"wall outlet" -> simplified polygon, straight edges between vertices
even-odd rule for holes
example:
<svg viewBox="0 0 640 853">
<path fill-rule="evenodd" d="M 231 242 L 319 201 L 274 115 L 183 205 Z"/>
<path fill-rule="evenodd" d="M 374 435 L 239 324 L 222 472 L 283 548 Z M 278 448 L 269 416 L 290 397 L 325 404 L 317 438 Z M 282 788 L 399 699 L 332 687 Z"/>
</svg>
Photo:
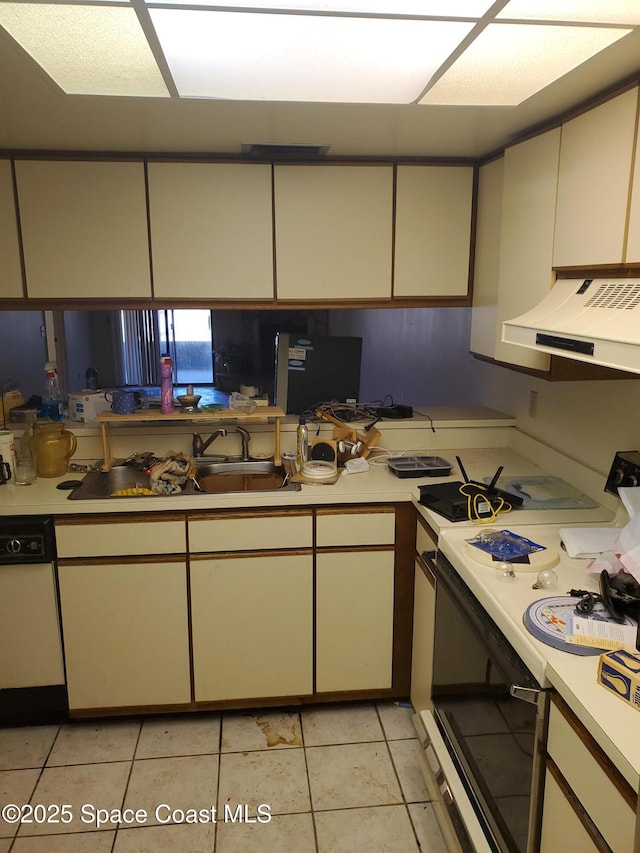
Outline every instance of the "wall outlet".
<svg viewBox="0 0 640 853">
<path fill-rule="evenodd" d="M 534 390 L 530 390 L 528 414 L 530 418 L 537 418 L 538 400 L 538 391 Z"/>
</svg>

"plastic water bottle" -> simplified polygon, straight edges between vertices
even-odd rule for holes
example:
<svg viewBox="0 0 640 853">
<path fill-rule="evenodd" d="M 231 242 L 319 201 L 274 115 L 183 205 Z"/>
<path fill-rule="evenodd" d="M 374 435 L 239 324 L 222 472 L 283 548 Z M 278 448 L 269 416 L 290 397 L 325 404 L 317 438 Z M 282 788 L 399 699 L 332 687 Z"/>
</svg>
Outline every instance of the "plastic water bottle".
<svg viewBox="0 0 640 853">
<path fill-rule="evenodd" d="M 45 386 L 43 392 L 41 411 L 41 417 L 57 421 L 64 419 L 64 401 L 58 383 L 57 367 L 55 362 L 47 362 L 45 366 Z"/>
<path fill-rule="evenodd" d="M 308 430 L 305 419 L 301 417 L 297 428 L 296 437 L 296 460 L 298 471 L 301 471 L 304 462 L 308 461 L 309 446 L 308 445 Z"/>
<path fill-rule="evenodd" d="M 168 354 L 164 354 L 161 358 L 160 362 L 161 376 L 161 411 L 165 414 L 169 414 L 173 412 L 175 407 L 173 392 L 172 360 Z"/>
</svg>

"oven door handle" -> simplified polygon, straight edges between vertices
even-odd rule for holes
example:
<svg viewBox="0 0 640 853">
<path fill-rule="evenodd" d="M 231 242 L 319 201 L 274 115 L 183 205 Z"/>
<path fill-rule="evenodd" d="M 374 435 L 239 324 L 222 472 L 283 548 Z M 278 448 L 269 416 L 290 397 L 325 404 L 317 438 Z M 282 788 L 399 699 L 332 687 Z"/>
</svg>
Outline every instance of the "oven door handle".
<svg viewBox="0 0 640 853">
<path fill-rule="evenodd" d="M 510 687 L 510 695 L 514 698 L 528 703 L 536 706 L 541 692 L 540 689 L 525 687 L 513 684 Z"/>
</svg>

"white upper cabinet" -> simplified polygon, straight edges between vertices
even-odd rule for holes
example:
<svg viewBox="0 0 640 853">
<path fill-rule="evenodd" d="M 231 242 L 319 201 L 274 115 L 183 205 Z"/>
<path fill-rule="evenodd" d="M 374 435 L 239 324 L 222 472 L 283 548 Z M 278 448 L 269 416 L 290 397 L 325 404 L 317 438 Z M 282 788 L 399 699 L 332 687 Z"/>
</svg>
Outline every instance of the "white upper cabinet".
<svg viewBox="0 0 640 853">
<path fill-rule="evenodd" d="M 640 263 L 640 132 L 638 132 L 636 142 L 634 165 L 634 170 L 631 193 L 630 208 L 625 259 L 625 263 Z"/>
<path fill-rule="evenodd" d="M 396 297 L 466 296 L 468 291 L 472 210 L 473 168 L 464 166 L 419 166 L 399 165 L 397 172 L 394 291 Z"/>
<path fill-rule="evenodd" d="M 17 161 L 16 168 L 28 296 L 32 298 L 150 298 L 151 292 L 144 164 L 131 162 L 39 161 Z"/>
<path fill-rule="evenodd" d="M 391 294 L 393 182 L 393 166 L 322 165 L 315 166 L 285 165 L 275 167 L 276 287 L 278 300 L 304 300 L 389 299 Z"/>
<path fill-rule="evenodd" d="M 516 317 L 538 304 L 549 291 L 555 279 L 552 270 L 552 264 L 558 164 L 560 145 L 560 129 L 554 129 L 507 149 L 505 155 L 496 324 L 495 358 L 501 361 L 520 366 L 545 370 L 549 368 L 549 355 L 501 342 L 502 322 Z"/>
<path fill-rule="evenodd" d="M 470 346 L 471 352 L 491 358 L 495 357 L 497 318 L 497 302 L 501 237 L 504 158 L 500 158 L 481 167 L 479 171 L 475 261 L 473 285 L 473 301 Z"/>
<path fill-rule="evenodd" d="M 624 247 L 638 92 L 637 87 L 614 98 L 563 125 L 559 167 L 555 241 L 553 259 L 553 266 L 573 266 L 621 263 L 624 259 Z"/>
<path fill-rule="evenodd" d="M 247 299 L 273 299 L 273 232 L 271 186 L 271 167 L 262 164 L 151 163 L 148 167 L 150 220 L 155 297 L 160 298 Z"/>
<path fill-rule="evenodd" d="M 23 293 L 19 245 L 11 165 L 10 161 L 4 159 L 0 164 L 0 298 L 23 298 Z"/>
</svg>

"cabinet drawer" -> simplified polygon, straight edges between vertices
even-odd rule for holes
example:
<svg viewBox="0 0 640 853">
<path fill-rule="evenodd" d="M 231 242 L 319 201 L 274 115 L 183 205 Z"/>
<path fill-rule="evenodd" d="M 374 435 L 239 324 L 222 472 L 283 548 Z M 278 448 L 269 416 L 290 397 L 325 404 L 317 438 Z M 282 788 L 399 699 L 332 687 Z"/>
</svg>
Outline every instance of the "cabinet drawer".
<svg viewBox="0 0 640 853">
<path fill-rule="evenodd" d="M 318 546 L 360 546 L 393 544 L 395 540 L 395 514 L 393 510 L 382 511 L 343 513 L 326 513 L 320 510 L 317 515 L 316 540 Z"/>
<path fill-rule="evenodd" d="M 556 704 L 552 704 L 550 713 L 547 751 L 584 808 L 610 847 L 618 853 L 633 850 L 635 826 L 635 809 L 629 801 L 635 796 L 612 764 L 607 768 L 608 761 L 595 742 L 568 710 L 561 710 Z"/>
<path fill-rule="evenodd" d="M 312 518 L 310 514 L 266 515 L 257 517 L 223 516 L 215 518 L 189 519 L 189 549 L 191 553 L 204 552 L 243 551 L 282 549 L 312 548 Z"/>
<path fill-rule="evenodd" d="M 56 522 L 56 532 L 57 552 L 59 558 L 97 557 L 184 553 L 186 549 L 185 522 L 181 519 L 173 519 L 169 520 L 165 518 L 146 521 L 125 521 L 98 523 L 74 523 Z"/>
</svg>

